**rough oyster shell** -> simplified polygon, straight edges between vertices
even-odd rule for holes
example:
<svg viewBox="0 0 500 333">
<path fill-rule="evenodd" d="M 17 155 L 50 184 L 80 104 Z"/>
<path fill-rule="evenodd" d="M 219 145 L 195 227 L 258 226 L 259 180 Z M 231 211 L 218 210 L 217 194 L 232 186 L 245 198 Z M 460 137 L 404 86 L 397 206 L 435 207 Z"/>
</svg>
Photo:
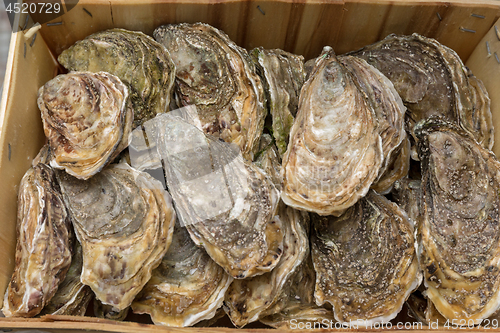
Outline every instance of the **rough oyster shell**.
<svg viewBox="0 0 500 333">
<path fill-rule="evenodd" d="M 154 323 L 158 325 L 181 327 L 191 326 L 201 321 L 213 318 L 223 302 L 225 293 L 233 279 L 219 266 L 213 261 L 203 248 L 197 247 L 192 241 L 186 228 L 177 223 L 175 227 L 172 243 L 158 268 L 154 270 L 151 279 L 137 296 L 132 304 L 133 312 L 141 314 L 146 313 L 150 315 Z"/>
<path fill-rule="evenodd" d="M 49 314 L 54 315 L 63 315 L 84 316 L 88 305 L 93 296 L 93 294 L 90 287 L 81 283 L 80 279 L 82 270 L 83 260 L 82 248 L 78 241 L 74 241 L 75 244 L 73 248 L 73 254 L 71 264 L 65 278 L 58 287 L 57 291 L 46 306 L 42 310 L 41 315 Z"/>
<path fill-rule="evenodd" d="M 115 75 L 130 87 L 130 97 L 134 112 L 134 127 L 135 127 L 152 118 L 157 114 L 167 112 L 175 76 L 175 67 L 168 53 L 163 46 L 141 32 L 135 32 L 122 29 L 110 29 L 93 34 L 80 41 L 61 53 L 57 60 L 66 68 L 72 71 L 86 71 L 95 72 L 104 71 Z"/>
<path fill-rule="evenodd" d="M 299 211 L 285 205 L 284 203 L 280 202 L 277 213 L 278 217 L 282 222 L 283 228 L 283 242 L 285 245 L 280 261 L 272 271 L 259 276 L 256 276 L 248 279 L 234 280 L 227 291 L 224 302 L 226 312 L 235 326 L 242 327 L 259 319 L 260 316 L 265 316 L 268 309 L 278 301 L 282 290 L 289 287 L 290 278 L 302 263 L 309 252 L 307 231 L 309 227 L 309 217 L 308 213 Z"/>
<path fill-rule="evenodd" d="M 282 289 L 278 301 L 272 306 L 265 311 L 266 316 L 260 317 L 261 322 L 272 327 L 282 329 L 295 329 L 299 327 L 308 327 L 308 323 L 312 326 L 321 323 L 328 323 L 329 327 L 335 320 L 332 311 L 320 306 L 316 305 L 314 298 L 314 293 L 316 278 L 310 254 L 308 250 L 305 260 L 292 276 L 287 284 L 287 287 Z"/>
<path fill-rule="evenodd" d="M 158 27 L 153 34 L 156 40 L 165 46 L 169 51 L 176 66 L 176 78 L 175 91 L 179 106 L 196 105 L 198 110 L 201 123 L 205 133 L 218 136 L 227 142 L 232 142 L 238 145 L 246 159 L 252 160 L 258 148 L 260 136 L 263 130 L 266 113 L 264 105 L 264 93 L 262 83 L 246 50 L 237 46 L 225 33 L 209 25 L 200 23 L 192 24 L 183 23 Z"/>
<path fill-rule="evenodd" d="M 380 168 L 378 177 L 372 188 L 381 193 L 388 193 L 394 182 L 407 174 L 409 167 L 409 147 L 405 146 L 409 143 L 404 141 L 406 140 L 406 133 L 404 125 L 404 117 L 406 108 L 390 80 L 374 67 L 370 65 L 363 59 L 351 56 L 343 56 L 338 59 L 350 72 L 355 79 L 360 91 L 364 94 L 366 100 L 375 112 L 378 125 L 378 130 L 382 140 L 382 146 L 384 157 L 384 161 L 382 167 Z"/>
<path fill-rule="evenodd" d="M 252 50 L 250 54 L 254 62 L 259 65 L 257 67 L 261 71 L 260 75 L 263 80 L 267 99 L 267 104 L 272 117 L 272 133 L 276 142 L 280 157 L 284 155 L 288 144 L 290 130 L 292 126 L 297 110 L 298 106 L 300 91 L 305 81 L 304 58 L 279 49 L 267 50 L 261 47 Z"/>
<path fill-rule="evenodd" d="M 464 131 L 453 124 L 434 118 L 417 123 L 414 130 L 418 140 L 419 155 L 422 165 L 422 185 L 423 197 L 422 222 L 419 232 L 421 238 L 420 245 L 420 263 L 424 272 L 424 281 L 427 288 L 424 295 L 431 300 L 439 313 L 449 320 L 458 319 L 473 320 L 477 323 L 493 314 L 498 309 L 500 302 L 500 272 L 499 268 L 500 246 L 500 232 L 499 217 L 500 199 L 498 194 L 500 190 L 499 178 L 500 164 L 491 152 L 483 148 Z"/>
<path fill-rule="evenodd" d="M 274 218 L 279 198 L 279 193 L 268 176 L 264 174 L 262 170 L 243 158 L 237 146 L 207 136 L 195 126 L 178 116 L 172 116 L 173 112 L 156 118 L 163 118 L 159 138 L 158 149 L 163 161 L 168 187 L 174 200 L 181 223 L 186 226 L 194 242 L 198 245 L 203 246 L 212 259 L 235 278 L 245 278 L 271 271 L 278 262 L 282 252 L 283 240 L 281 221 Z"/>
<path fill-rule="evenodd" d="M 326 46 L 322 54 L 318 59 L 314 69 L 301 91 L 298 113 L 290 134 L 290 143 L 283 159 L 283 169 L 284 189 L 281 196 L 285 203 L 295 208 L 311 211 L 323 215 L 340 215 L 368 192 L 369 188 L 376 179 L 383 160 L 382 140 L 380 136 L 374 112 L 357 87 L 354 79 L 350 73 L 337 59 L 332 49 Z"/>
<path fill-rule="evenodd" d="M 85 181 L 74 178 L 64 173 L 58 174 L 65 202 L 71 214 L 77 237 L 83 247 L 83 260 L 82 283 L 90 286 L 100 301 L 114 307 L 114 311 L 118 312 L 129 306 L 133 299 L 151 277 L 151 271 L 158 266 L 170 243 L 176 216 L 169 196 L 160 183 L 144 172 L 140 172 L 123 163 L 111 165 L 90 179 Z"/>
<path fill-rule="evenodd" d="M 125 309 L 121 310 L 117 310 L 111 305 L 104 304 L 96 298 L 94 298 L 93 307 L 94 311 L 94 315 L 98 318 L 100 318 L 118 321 L 124 321 L 129 313 L 130 307 L 126 307 Z"/>
<path fill-rule="evenodd" d="M 2 311 L 6 317 L 31 317 L 37 315 L 55 294 L 59 284 L 64 279 L 71 262 L 72 233 L 68 214 L 53 170 L 45 164 L 39 164 L 27 171 L 22 180 L 19 189 L 18 200 L 16 260 L 14 272 L 5 294 Z"/>
<path fill-rule="evenodd" d="M 422 218 L 423 202 L 423 197 L 421 181 L 419 180 L 413 180 L 408 178 L 404 178 L 395 182 L 394 186 L 391 192 L 393 201 L 395 201 L 401 209 L 405 211 L 410 219 L 414 222 L 415 226 L 418 227 L 421 225 Z"/>
<path fill-rule="evenodd" d="M 98 172 L 118 155 L 128 144 L 127 140 L 132 126 L 133 114 L 128 98 L 128 89 L 116 76 L 106 73 L 77 72 L 58 76 L 41 87 L 38 93 L 38 105 L 41 111 L 44 130 L 50 144 L 50 155 L 43 156 L 50 159 L 50 165 L 55 168 L 65 169 L 67 173 L 81 179 L 87 179 Z"/>
<path fill-rule="evenodd" d="M 468 76 L 468 71 L 460 59 L 456 52 L 432 39 L 424 37 L 415 33 L 410 36 L 403 36 L 389 35 L 385 39 L 349 54 L 362 58 L 385 74 L 393 83 L 395 88 L 408 108 L 407 117 L 410 129 L 419 121 L 433 116 L 437 116 L 456 123 L 489 149 L 493 146 L 493 128 L 490 111 L 478 105 L 473 94 L 478 91 L 471 85 Z M 487 93 L 484 89 L 483 95 Z"/>
<path fill-rule="evenodd" d="M 263 134 L 261 138 L 260 147 L 260 151 L 254 163 L 256 165 L 266 172 L 271 179 L 278 190 L 282 191 L 283 181 L 281 174 L 281 167 L 279 154 L 277 149 L 270 135 L 268 134 Z"/>
<path fill-rule="evenodd" d="M 421 281 L 421 275 L 415 251 L 413 223 L 398 206 L 372 191 L 347 211 L 340 217 L 322 217 L 315 215 L 312 219 L 312 255 L 316 276 L 315 300 L 319 306 L 327 302 L 332 304 L 336 320 L 343 323 L 360 321 L 359 326 L 388 321 L 395 317 L 412 291 L 418 287 Z"/>
</svg>

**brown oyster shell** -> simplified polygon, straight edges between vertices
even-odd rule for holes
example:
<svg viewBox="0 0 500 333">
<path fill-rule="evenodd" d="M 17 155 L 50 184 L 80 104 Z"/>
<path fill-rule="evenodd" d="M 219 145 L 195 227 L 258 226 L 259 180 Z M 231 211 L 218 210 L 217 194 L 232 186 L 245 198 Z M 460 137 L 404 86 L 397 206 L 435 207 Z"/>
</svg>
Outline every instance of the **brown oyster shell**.
<svg viewBox="0 0 500 333">
<path fill-rule="evenodd" d="M 63 201 L 60 189 L 53 170 L 45 164 L 39 164 L 28 170 L 21 181 L 18 198 L 16 261 L 13 274 L 5 294 L 2 311 L 6 317 L 31 317 L 37 315 L 55 294 L 59 284 L 65 277 L 71 262 L 72 237 L 71 222 Z"/>
<path fill-rule="evenodd" d="M 217 136 L 227 142 L 232 142 L 238 145 L 246 159 L 252 160 L 258 148 L 260 136 L 263 130 L 266 113 L 263 86 L 254 65 L 245 49 L 239 47 L 223 32 L 211 26 L 201 23 L 191 24 L 183 23 L 158 27 L 153 34 L 156 40 L 168 49 L 176 66 L 176 72 L 175 91 L 179 106 L 196 105 L 202 127 L 205 133 Z"/>
<path fill-rule="evenodd" d="M 219 266 L 213 261 L 203 248 L 195 246 L 186 228 L 177 223 L 174 232 L 171 246 L 162 260 L 161 264 L 153 272 L 152 278 L 134 300 L 132 307 L 134 313 L 149 314 L 156 325 L 162 325 L 174 327 L 182 327 L 191 326 L 201 321 L 213 318 L 223 302 L 225 293 L 233 279 Z"/>
<path fill-rule="evenodd" d="M 160 183 L 144 172 L 140 172 L 123 163 L 111 165 L 89 180 L 79 180 L 63 173 L 58 174 L 66 205 L 71 213 L 76 234 L 83 248 L 83 268 L 81 282 L 90 286 L 100 301 L 113 307 L 114 312 L 118 312 L 128 307 L 134 298 L 151 277 L 151 271 L 158 266 L 170 243 L 176 216 L 169 196 Z"/>
<path fill-rule="evenodd" d="M 64 67 L 71 71 L 107 72 L 117 76 L 129 87 L 129 93 L 134 113 L 134 128 L 157 115 L 168 111 L 175 74 L 175 67 L 166 49 L 152 38 L 140 32 L 130 31 L 123 29 L 110 29 L 93 34 L 80 41 L 61 53 L 58 60 Z"/>
<path fill-rule="evenodd" d="M 367 326 L 376 322 L 386 322 L 396 317 L 409 295 L 420 285 L 421 275 L 415 248 L 413 223 L 400 208 L 375 192 L 370 191 L 368 195 L 339 217 L 327 217 L 313 216 L 311 244 L 313 261 L 316 274 L 315 298 L 318 305 L 328 302 L 332 305 L 336 320 L 343 323 L 357 322 L 361 326 Z"/>
<path fill-rule="evenodd" d="M 168 187 L 176 206 L 181 223 L 186 226 L 195 244 L 203 246 L 212 259 L 235 278 L 246 278 L 265 273 L 273 269 L 279 261 L 282 252 L 283 238 L 281 221 L 274 218 L 279 198 L 279 193 L 272 181 L 262 170 L 242 157 L 241 153 L 236 145 L 226 143 L 208 136 L 195 126 L 171 113 L 156 118 L 163 118 L 159 137 L 158 150 L 163 160 Z"/>
<path fill-rule="evenodd" d="M 449 320 L 458 319 L 474 320 L 476 324 L 493 314 L 498 309 L 500 302 L 500 230 L 499 219 L 500 199 L 498 194 L 500 190 L 500 163 L 490 151 L 481 147 L 477 142 L 464 131 L 453 124 L 436 118 L 431 118 L 417 124 L 414 130 L 418 140 L 419 155 L 422 165 L 422 185 L 423 197 L 422 222 L 419 229 L 420 241 L 420 263 L 424 273 L 425 295 L 433 304 L 438 312 Z"/>
<path fill-rule="evenodd" d="M 274 313 L 268 311 L 279 299 L 283 289 L 286 289 L 290 287 L 291 278 L 305 259 L 309 251 L 307 230 L 309 226 L 309 217 L 308 213 L 299 211 L 287 206 L 282 202 L 280 202 L 277 213 L 278 218 L 282 221 L 283 229 L 283 242 L 285 245 L 283 253 L 279 262 L 272 271 L 255 277 L 239 280 L 234 280 L 227 291 L 224 304 L 226 312 L 235 326 L 242 327 L 250 323 L 258 320 L 260 316 L 264 316 Z"/>
<path fill-rule="evenodd" d="M 256 64 L 265 87 L 268 108 L 272 117 L 272 131 L 280 157 L 284 156 L 289 140 L 289 135 L 298 107 L 300 91 L 305 81 L 304 58 L 279 49 L 268 50 L 260 47 L 252 50 L 250 54 L 253 60 Z"/>
<path fill-rule="evenodd" d="M 486 148 L 491 149 L 493 145 L 493 126 L 489 109 L 480 105 L 474 96 L 477 90 L 468 78 L 468 71 L 456 52 L 434 40 L 415 33 L 409 36 L 390 35 L 378 42 L 363 48 L 350 54 L 364 59 L 370 64 L 378 69 L 391 80 L 408 109 L 407 116 L 410 131 L 418 121 L 434 116 L 440 117 L 448 121 L 453 122 L 469 133 Z M 487 96 L 484 89 L 480 94 Z"/>
<path fill-rule="evenodd" d="M 315 68 L 302 88 L 297 116 L 290 134 L 290 143 L 283 159 L 283 170 L 284 188 L 282 194 L 283 201 L 294 208 L 311 211 L 323 215 L 340 215 L 368 192 L 369 188 L 376 179 L 383 162 L 382 140 L 380 136 L 375 113 L 366 100 L 364 94 L 360 92 L 352 75 L 337 59 L 332 49 L 326 46 L 321 56 L 317 58 Z"/>
<path fill-rule="evenodd" d="M 90 287 L 81 283 L 80 279 L 82 270 L 83 260 L 82 248 L 78 241 L 75 242 L 71 264 L 65 278 L 58 287 L 57 291 L 46 306 L 42 310 L 41 315 L 51 314 L 52 315 L 61 315 L 84 316 L 88 305 L 93 296 L 92 291 Z"/>
<path fill-rule="evenodd" d="M 128 144 L 128 135 L 131 129 L 133 116 L 128 97 L 128 89 L 116 76 L 106 73 L 76 72 L 64 75 L 60 75 L 48 82 L 40 88 L 38 95 L 38 105 L 41 111 L 44 130 L 50 144 L 50 155 L 45 156 L 50 159 L 50 165 L 55 168 L 63 169 L 68 173 L 80 179 L 87 179 L 97 173 L 117 156 Z"/>
</svg>

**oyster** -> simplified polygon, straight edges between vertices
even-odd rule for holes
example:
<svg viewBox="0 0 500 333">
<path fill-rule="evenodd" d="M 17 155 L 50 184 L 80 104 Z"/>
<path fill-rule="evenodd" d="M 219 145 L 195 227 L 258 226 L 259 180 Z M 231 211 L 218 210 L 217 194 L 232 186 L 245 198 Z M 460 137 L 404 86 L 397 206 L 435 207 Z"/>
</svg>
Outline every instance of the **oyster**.
<svg viewBox="0 0 500 333">
<path fill-rule="evenodd" d="M 484 147 L 491 150 L 494 143 L 494 128 L 492 116 L 490 108 L 490 99 L 484 84 L 472 74 L 468 68 L 466 67 L 471 88 L 473 94 L 474 112 L 466 115 L 470 118 L 467 119 L 472 128 L 475 132 L 475 137 L 477 142 Z"/>
<path fill-rule="evenodd" d="M 402 210 L 406 212 L 409 218 L 414 222 L 415 226 L 420 227 L 422 221 L 423 199 L 422 186 L 420 180 L 415 180 L 404 178 L 399 180 L 395 183 L 393 188 L 391 192 L 392 198 L 398 205 Z"/>
<path fill-rule="evenodd" d="M 308 213 L 299 211 L 289 207 L 280 201 L 277 213 L 278 217 L 281 221 L 283 226 L 283 237 L 284 249 L 280 261 L 272 271 L 252 278 L 233 281 L 226 293 L 224 305 L 226 312 L 235 326 L 242 327 L 250 323 L 255 321 L 272 306 L 277 302 L 282 290 L 289 287 L 290 278 L 302 263 L 309 251 L 307 230 L 309 226 L 309 217 Z"/>
<path fill-rule="evenodd" d="M 170 244 L 175 220 L 175 216 L 170 197 L 161 184 L 147 174 L 136 170 L 123 163 L 111 165 L 87 181 L 79 180 L 64 173 L 58 174 L 65 202 L 71 214 L 77 237 L 83 247 L 83 268 L 81 282 L 90 286 L 99 300 L 105 304 L 113 306 L 115 313 L 123 310 L 130 305 L 133 299 L 151 277 L 151 271 L 158 266 Z"/>
<path fill-rule="evenodd" d="M 162 44 L 168 49 L 177 68 L 176 77 L 175 91 L 179 106 L 196 105 L 199 113 L 199 118 L 205 133 L 215 135 L 227 142 L 233 142 L 239 146 L 245 158 L 252 160 L 258 148 L 260 136 L 263 130 L 266 113 L 264 105 L 264 93 L 262 83 L 246 50 L 237 46 L 226 34 L 219 30 L 206 24 L 188 24 L 185 23 L 158 27 L 153 34 L 156 40 Z"/>
<path fill-rule="evenodd" d="M 57 291 L 46 306 L 42 310 L 41 315 L 49 314 L 54 315 L 63 315 L 84 316 L 88 305 L 93 296 L 93 294 L 89 286 L 82 284 L 80 280 L 82 270 L 83 260 L 82 247 L 76 240 L 75 242 L 71 264 L 65 278 L 58 287 Z"/>
<path fill-rule="evenodd" d="M 277 265 L 282 252 L 283 238 L 281 221 L 274 218 L 280 194 L 269 177 L 264 174 L 262 170 L 243 158 L 237 146 L 207 136 L 195 126 L 179 116 L 175 116 L 171 112 L 158 118 L 163 122 L 160 127 L 158 150 L 163 160 L 168 188 L 174 200 L 181 223 L 186 226 L 195 244 L 203 246 L 212 259 L 235 278 L 245 278 L 269 272 Z"/>
<path fill-rule="evenodd" d="M 311 211 L 323 215 L 339 215 L 367 193 L 372 183 L 376 180 L 384 158 L 381 139 L 375 113 L 357 87 L 355 79 L 346 67 L 339 62 L 331 48 L 325 47 L 321 56 L 317 59 L 315 68 L 304 85 L 301 92 L 297 117 L 292 127 L 289 146 L 283 160 L 283 169 L 284 189 L 281 197 L 286 204 L 295 208 Z"/>
<path fill-rule="evenodd" d="M 419 229 L 421 254 L 420 263 L 424 272 L 424 281 L 427 288 L 424 295 L 432 302 L 439 313 L 449 320 L 458 319 L 474 320 L 477 324 L 494 313 L 499 308 L 500 300 L 500 230 L 499 219 L 500 199 L 498 194 L 500 190 L 500 164 L 491 152 L 483 148 L 463 130 L 451 123 L 435 118 L 431 118 L 417 124 L 414 130 L 418 140 L 419 155 L 422 165 L 422 185 L 423 197 L 422 222 Z"/>
<path fill-rule="evenodd" d="M 158 325 L 181 327 L 191 326 L 201 321 L 213 318 L 223 302 L 225 293 L 233 279 L 219 266 L 210 258 L 203 248 L 197 247 L 192 241 L 186 228 L 177 223 L 175 227 L 172 243 L 168 251 L 162 260 L 160 266 L 153 271 L 153 276 L 136 298 L 132 304 L 133 312 L 141 314 L 146 313 L 150 315 L 154 323 Z"/>
<path fill-rule="evenodd" d="M 260 75 L 263 80 L 267 99 L 268 107 L 272 117 L 272 133 L 275 139 L 280 156 L 284 156 L 288 143 L 290 130 L 292 126 L 297 110 L 298 106 L 300 91 L 305 81 L 304 58 L 278 49 L 266 50 L 260 47 L 252 50 L 250 54 L 253 60 L 261 71 Z"/>
<path fill-rule="evenodd" d="M 167 112 L 170 101 L 175 75 L 175 67 L 167 51 L 164 47 L 142 32 L 135 32 L 122 29 L 111 29 L 93 34 L 80 41 L 61 53 L 58 60 L 64 67 L 71 71 L 107 72 L 115 75 L 128 85 L 130 90 L 129 94 L 134 112 L 134 128 L 160 113 Z"/>
<path fill-rule="evenodd" d="M 308 252 L 304 261 L 291 277 L 285 288 L 283 288 L 277 302 L 265 311 L 260 319 L 261 322 L 271 327 L 283 329 L 295 329 L 299 327 L 307 327 L 318 328 L 317 324 L 320 323 L 324 327 L 332 327 L 331 323 L 335 321 L 332 311 L 315 304 L 314 293 L 316 278 L 309 250 Z"/>
<path fill-rule="evenodd" d="M 394 83 L 394 87 L 401 97 L 408 109 L 407 120 L 411 131 L 416 122 L 433 116 L 437 116 L 457 124 L 463 129 L 468 132 L 487 148 L 491 149 L 493 142 L 493 128 L 490 111 L 477 105 L 474 95 L 476 90 L 470 82 L 467 70 L 456 52 L 432 39 L 424 37 L 415 33 L 410 36 L 389 35 L 384 39 L 350 54 L 364 59 L 383 73 Z M 484 89 L 482 93 L 484 97 L 486 93 Z"/>
<path fill-rule="evenodd" d="M 352 75 L 355 79 L 360 91 L 364 94 L 366 100 L 375 113 L 378 125 L 378 130 L 382 140 L 382 146 L 384 157 L 384 161 L 379 171 L 378 178 L 372 187 L 379 193 L 388 193 L 393 183 L 407 174 L 409 167 L 409 148 L 406 141 L 406 133 L 404 125 L 404 117 L 406 108 L 391 82 L 378 70 L 362 59 L 351 56 L 343 56 L 338 59 Z"/>
<path fill-rule="evenodd" d="M 18 197 L 17 237 L 15 269 L 5 294 L 2 311 L 6 317 L 31 317 L 37 315 L 55 294 L 59 284 L 65 277 L 71 262 L 72 234 L 69 216 L 65 207 L 54 172 L 51 168 L 43 164 L 39 164 L 28 170 L 21 181 Z"/>
<path fill-rule="evenodd" d="M 368 195 L 347 211 L 340 217 L 322 217 L 315 215 L 312 220 L 312 256 L 316 275 L 315 299 L 318 305 L 328 302 L 332 305 L 336 320 L 343 323 L 356 322 L 361 326 L 377 322 L 385 322 L 391 320 L 398 314 L 407 298 L 421 283 L 421 275 L 415 251 L 413 223 L 398 206 L 372 191 Z"/>
<path fill-rule="evenodd" d="M 45 158 L 50 158 L 50 165 L 55 168 L 64 169 L 68 173 L 80 179 L 87 179 L 97 173 L 117 156 L 128 144 L 128 136 L 131 130 L 133 114 L 128 98 L 128 89 L 116 76 L 103 72 L 97 73 L 79 72 L 58 76 L 41 87 L 38 94 L 38 105 L 41 111 L 44 130 L 50 144 L 50 154 L 46 154 Z"/>
<path fill-rule="evenodd" d="M 271 179 L 274 184 L 279 191 L 283 190 L 282 189 L 283 182 L 281 174 L 281 165 L 279 161 L 279 154 L 277 149 L 270 135 L 268 134 L 263 134 L 261 138 L 260 151 L 254 163 L 257 166 L 264 170 Z"/>
</svg>

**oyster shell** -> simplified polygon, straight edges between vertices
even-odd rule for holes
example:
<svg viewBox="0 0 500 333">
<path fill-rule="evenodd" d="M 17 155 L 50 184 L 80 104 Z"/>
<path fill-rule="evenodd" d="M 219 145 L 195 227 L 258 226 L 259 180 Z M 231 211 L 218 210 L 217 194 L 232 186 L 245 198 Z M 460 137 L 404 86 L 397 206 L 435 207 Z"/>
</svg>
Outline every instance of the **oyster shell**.
<svg viewBox="0 0 500 333">
<path fill-rule="evenodd" d="M 197 247 L 192 241 L 186 228 L 177 223 L 175 227 L 172 243 L 158 268 L 154 270 L 151 279 L 137 296 L 132 304 L 133 311 L 140 314 L 149 313 L 155 324 L 178 327 L 191 326 L 201 321 L 213 318 L 223 302 L 225 293 L 233 279 L 219 266 L 213 261 L 203 248 Z"/>
<path fill-rule="evenodd" d="M 283 180 L 281 174 L 281 165 L 279 159 L 280 159 L 278 151 L 270 135 L 268 134 L 263 134 L 261 138 L 260 151 L 254 163 L 257 166 L 266 172 L 271 179 L 273 183 L 280 192 L 282 190 Z"/>
<path fill-rule="evenodd" d="M 351 56 L 343 56 L 338 59 L 352 75 L 355 79 L 359 89 L 365 96 L 366 101 L 375 112 L 378 125 L 378 129 L 382 140 L 382 146 L 384 157 L 384 161 L 379 171 L 378 177 L 372 188 L 381 193 L 388 193 L 393 183 L 407 174 L 409 167 L 409 147 L 407 147 L 404 119 L 406 108 L 390 80 L 374 67 L 370 65 L 363 59 Z"/>
<path fill-rule="evenodd" d="M 332 305 L 336 320 L 343 323 L 356 322 L 361 326 L 393 319 L 401 309 L 408 296 L 418 287 L 421 281 L 421 275 L 415 251 L 413 223 L 398 206 L 372 191 L 368 195 L 347 211 L 340 217 L 322 217 L 315 215 L 312 220 L 312 256 L 316 275 L 315 299 L 318 306 L 328 302 Z"/>
<path fill-rule="evenodd" d="M 245 278 L 271 271 L 277 265 L 282 252 L 283 238 L 281 221 L 274 218 L 280 194 L 269 177 L 264 174 L 262 170 L 243 158 L 237 146 L 207 136 L 195 126 L 178 116 L 172 116 L 172 112 L 157 118 L 163 122 L 160 128 L 158 149 L 163 161 L 168 187 L 174 200 L 181 223 L 186 226 L 195 244 L 203 246 L 212 259 L 235 278 Z"/>
<path fill-rule="evenodd" d="M 78 241 L 74 241 L 75 244 L 73 248 L 73 254 L 71 264 L 65 278 L 58 287 L 57 291 L 46 306 L 42 310 L 41 315 L 49 314 L 54 315 L 63 315 L 84 316 L 88 305 L 93 296 L 93 294 L 90 287 L 81 283 L 80 279 L 82 270 L 83 260 L 82 248 Z"/>
<path fill-rule="evenodd" d="M 286 204 L 295 208 L 311 211 L 323 215 L 339 215 L 367 193 L 372 183 L 376 180 L 384 158 L 381 139 L 374 111 L 356 85 L 355 80 L 346 67 L 339 62 L 331 48 L 325 47 L 321 56 L 317 59 L 315 68 L 302 88 L 297 116 L 290 133 L 290 143 L 283 159 L 283 169 L 284 189 L 281 197 Z"/>
<path fill-rule="evenodd" d="M 199 118 L 205 133 L 215 135 L 227 142 L 233 142 L 239 146 L 245 158 L 252 160 L 258 148 L 260 136 L 263 130 L 266 113 L 264 105 L 264 93 L 262 83 L 246 50 L 237 46 L 225 33 L 209 25 L 200 23 L 192 24 L 183 23 L 158 27 L 153 34 L 156 40 L 168 49 L 177 68 L 176 77 L 175 91 L 179 106 L 196 105 L 199 113 Z"/>
<path fill-rule="evenodd" d="M 475 139 L 482 146 L 491 150 L 494 143 L 494 128 L 492 116 L 490 108 L 490 99 L 484 84 L 472 74 L 466 66 L 470 86 L 473 94 L 474 112 L 466 115 L 469 117 L 468 121 L 475 133 Z"/>
<path fill-rule="evenodd" d="M 260 69 L 260 75 L 264 84 L 267 100 L 269 110 L 272 116 L 272 133 L 275 139 L 280 157 L 284 155 L 288 144 L 290 130 L 292 126 L 297 110 L 298 106 L 300 91 L 305 81 L 304 58 L 279 49 L 267 50 L 261 47 L 252 50 L 250 54 L 258 69 Z"/>
<path fill-rule="evenodd" d="M 151 271 L 158 266 L 170 244 L 175 220 L 175 216 L 170 197 L 161 184 L 144 172 L 140 172 L 123 163 L 111 165 L 87 181 L 79 180 L 64 173 L 58 174 L 66 205 L 71 213 L 77 237 L 83 247 L 83 268 L 81 282 L 90 286 L 99 300 L 105 304 L 113 306 L 115 313 L 123 310 L 130 305 L 133 299 L 151 277 Z"/>
<path fill-rule="evenodd" d="M 55 168 L 64 169 L 68 173 L 80 179 L 87 179 L 97 173 L 117 156 L 128 144 L 128 135 L 131 129 L 133 117 L 131 106 L 128 100 L 128 89 L 116 76 L 106 73 L 76 72 L 58 76 L 41 87 L 38 94 L 38 105 L 41 111 L 44 130 L 50 144 L 50 154 L 44 157 L 50 158 L 50 165 Z"/>
<path fill-rule="evenodd" d="M 134 128 L 160 113 L 167 112 L 170 101 L 175 75 L 175 67 L 166 49 L 150 37 L 142 33 L 120 29 L 110 29 L 93 34 L 78 42 L 61 53 L 58 60 L 64 67 L 71 71 L 107 72 L 115 75 L 128 85 L 130 90 L 129 94 L 134 112 Z"/>
<path fill-rule="evenodd" d="M 246 279 L 238 280 L 233 281 L 226 293 L 224 304 L 226 312 L 235 326 L 242 327 L 250 323 L 258 320 L 261 315 L 265 315 L 266 310 L 277 302 L 282 290 L 289 287 L 290 278 L 302 263 L 309 251 L 307 230 L 309 226 L 309 217 L 308 213 L 299 211 L 289 207 L 280 201 L 277 212 L 278 218 L 282 221 L 283 229 L 283 242 L 285 245 L 280 261 L 272 271 L 261 275 Z"/>
<path fill-rule="evenodd" d="M 485 148 L 491 149 L 493 142 L 493 128 L 490 111 L 478 106 L 474 96 L 476 90 L 470 83 L 468 76 L 468 71 L 460 59 L 456 52 L 432 39 L 424 37 L 415 33 L 410 36 L 389 35 L 384 39 L 350 54 L 364 59 L 383 73 L 394 83 L 394 87 L 401 97 L 408 109 L 407 120 L 411 131 L 416 122 L 433 116 L 437 116 L 457 124 L 483 144 Z M 483 95 L 487 92 L 483 90 Z"/>
<path fill-rule="evenodd" d="M 422 164 L 422 185 L 423 197 L 422 222 L 420 228 L 420 263 L 424 272 L 426 289 L 425 296 L 430 299 L 439 313 L 449 320 L 458 319 L 474 320 L 478 324 L 481 320 L 490 316 L 500 307 L 500 263 L 498 259 L 500 255 L 500 230 L 499 219 L 500 199 L 498 195 L 500 188 L 500 164 L 491 152 L 483 148 L 464 131 L 452 124 L 436 118 L 432 118 L 416 124 L 414 131 L 418 139 L 419 156 Z"/>
<path fill-rule="evenodd" d="M 393 201 L 395 201 L 401 209 L 405 211 L 410 219 L 414 222 L 415 226 L 420 227 L 422 221 L 423 199 L 422 186 L 420 180 L 415 180 L 404 178 L 395 182 L 394 186 L 391 192 Z"/>
<path fill-rule="evenodd" d="M 37 315 L 55 294 L 59 284 L 65 277 L 71 262 L 72 234 L 69 217 L 53 170 L 45 164 L 39 164 L 27 171 L 21 181 L 18 194 L 17 237 L 15 268 L 5 294 L 2 311 L 6 317 L 31 317 Z"/>
</svg>

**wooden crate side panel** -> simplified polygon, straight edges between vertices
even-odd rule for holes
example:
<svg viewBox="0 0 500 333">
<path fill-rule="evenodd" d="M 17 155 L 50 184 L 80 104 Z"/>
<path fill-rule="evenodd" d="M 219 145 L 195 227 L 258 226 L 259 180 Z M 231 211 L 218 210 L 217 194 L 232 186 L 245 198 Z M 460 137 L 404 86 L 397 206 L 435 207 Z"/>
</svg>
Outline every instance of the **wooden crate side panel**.
<svg viewBox="0 0 500 333">
<path fill-rule="evenodd" d="M 11 51 L 15 51 L 9 60 L 10 74 L 4 84 L 4 92 L 0 114 L 3 120 L 0 135 L 0 239 L 0 307 L 2 306 L 3 296 L 11 276 L 14 265 L 16 238 L 17 191 L 21 179 L 42 146 L 46 142 L 42 127 L 40 114 L 37 107 L 37 95 L 38 89 L 55 75 L 57 68 L 56 64 L 42 38 L 38 35 L 31 47 L 32 38 L 25 40 L 23 32 L 19 32 L 12 37 Z"/>
</svg>

